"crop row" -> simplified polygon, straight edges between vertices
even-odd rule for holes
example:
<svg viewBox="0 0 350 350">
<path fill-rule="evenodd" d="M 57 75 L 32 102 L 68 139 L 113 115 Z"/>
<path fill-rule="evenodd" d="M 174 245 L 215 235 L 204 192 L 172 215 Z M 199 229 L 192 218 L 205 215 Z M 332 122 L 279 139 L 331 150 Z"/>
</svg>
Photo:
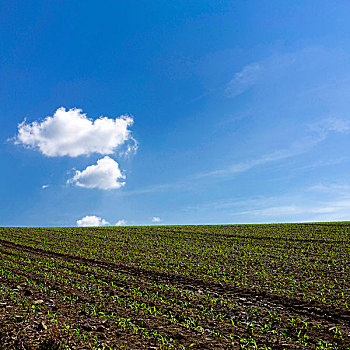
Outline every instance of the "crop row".
<svg viewBox="0 0 350 350">
<path fill-rule="evenodd" d="M 128 329 L 147 336 L 155 334 L 162 338 L 161 346 L 178 347 L 171 339 L 158 331 L 150 330 L 126 317 L 120 317 L 117 312 L 118 308 L 126 309 L 129 314 L 141 314 L 158 319 L 155 323 L 165 322 L 171 325 L 176 325 L 188 331 L 195 332 L 207 337 L 218 338 L 221 342 L 233 345 L 237 343 L 241 346 L 258 346 L 253 336 L 257 334 L 274 339 L 279 342 L 295 342 L 301 346 L 309 344 L 331 344 L 335 348 L 337 343 L 342 341 L 344 331 L 337 328 L 338 333 L 330 332 L 319 324 L 307 326 L 307 321 L 297 318 L 284 319 L 277 314 L 263 307 L 258 308 L 242 306 L 228 299 L 222 298 L 214 298 L 212 294 L 198 293 L 173 286 L 154 282 L 146 284 L 141 287 L 119 285 L 123 281 L 132 282 L 133 278 L 123 278 L 115 273 L 113 278 L 113 272 L 92 267 L 80 266 L 57 259 L 55 260 L 31 256 L 27 253 L 19 255 L 13 250 L 3 250 L 1 262 L 1 274 L 8 280 L 14 279 L 18 282 L 24 283 L 49 297 L 59 297 L 61 301 L 76 309 L 85 316 L 100 317 L 105 321 L 117 323 L 122 326 L 127 319 Z M 214 328 L 206 326 L 212 321 L 216 324 Z M 86 301 L 86 295 L 95 302 Z M 327 336 L 315 338 L 315 334 Z"/>
</svg>

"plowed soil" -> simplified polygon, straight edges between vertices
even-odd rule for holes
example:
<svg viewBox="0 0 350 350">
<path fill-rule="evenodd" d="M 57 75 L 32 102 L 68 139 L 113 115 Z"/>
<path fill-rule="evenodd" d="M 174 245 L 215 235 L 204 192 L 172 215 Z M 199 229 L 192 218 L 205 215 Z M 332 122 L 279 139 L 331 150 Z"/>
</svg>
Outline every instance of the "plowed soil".
<svg viewBox="0 0 350 350">
<path fill-rule="evenodd" d="M 220 247 L 223 241 L 231 240 L 237 242 L 229 256 L 225 250 L 216 249 L 215 254 L 211 251 L 208 256 L 191 249 L 191 244 L 181 247 L 180 251 L 189 267 L 179 271 L 171 267 L 174 252 L 173 243 L 169 244 L 169 261 L 160 252 L 166 244 L 153 246 L 153 256 L 143 256 L 146 262 L 142 263 L 133 255 L 127 260 L 129 249 L 137 249 L 136 230 L 122 231 L 115 229 L 90 229 L 100 248 L 102 240 L 108 232 L 110 239 L 105 249 L 124 249 L 123 258 L 111 260 L 110 255 L 99 254 L 84 256 L 78 251 L 74 255 L 75 244 L 91 244 L 91 236 L 83 236 L 87 229 L 77 229 L 71 232 L 71 242 L 62 242 L 56 229 L 2 229 L 0 243 L 0 349 L 190 349 L 350 349 L 350 313 L 347 303 L 349 299 L 349 272 L 347 262 L 349 250 L 340 256 L 321 249 L 321 244 L 348 246 L 347 232 L 333 239 L 318 237 L 311 239 L 306 235 L 278 237 L 271 235 L 264 237 L 257 234 L 248 236 L 230 226 L 220 235 L 210 236 L 214 229 L 208 227 L 208 245 Z M 212 276 L 198 273 L 200 263 L 220 262 L 223 270 L 237 261 L 231 256 L 244 256 L 245 252 L 252 250 L 247 245 L 267 250 L 264 258 L 269 261 L 268 265 L 250 260 L 242 267 L 244 281 L 252 283 L 236 283 L 234 278 Z M 167 227 L 152 232 L 157 242 L 176 232 L 182 232 L 176 239 L 198 239 L 198 233 L 206 241 L 205 227 L 187 227 L 186 231 Z M 282 276 L 269 284 L 258 284 L 254 270 L 263 270 L 261 266 L 275 269 L 266 278 L 271 280 L 273 276 Z M 306 294 L 283 285 L 283 274 L 302 277 L 294 283 L 305 284 Z M 290 255 L 292 243 L 296 263 L 283 269 L 285 261 L 279 258 L 285 251 Z M 126 250 L 116 243 L 119 233 L 133 242 Z M 314 273 L 307 278 L 301 272 L 303 267 L 310 268 L 314 262 Z M 317 265 L 320 257 L 334 259 L 333 264 Z M 301 244 L 309 247 L 306 256 L 294 250 Z M 334 279 L 341 285 L 341 289 L 333 293 L 335 287 L 327 288 Z M 324 291 L 316 285 L 320 279 L 325 281 Z M 117 232 L 114 243 L 110 244 L 113 232 Z M 301 256 L 308 257 L 304 265 L 297 260 L 304 261 Z M 275 249 L 279 245 L 278 238 L 284 242 L 283 246 Z M 341 230 L 348 230 L 349 226 L 343 225 Z M 338 266 L 334 271 L 327 266 Z M 323 226 L 329 233 L 329 226 Z"/>
</svg>

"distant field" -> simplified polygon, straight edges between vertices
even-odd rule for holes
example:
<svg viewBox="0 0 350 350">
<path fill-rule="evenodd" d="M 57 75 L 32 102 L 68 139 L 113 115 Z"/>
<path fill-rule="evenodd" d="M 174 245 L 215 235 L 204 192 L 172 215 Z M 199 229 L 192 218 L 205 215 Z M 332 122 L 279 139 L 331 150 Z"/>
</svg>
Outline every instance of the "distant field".
<svg viewBox="0 0 350 350">
<path fill-rule="evenodd" d="M 78 228 L 0 228 L 0 349 L 232 349 L 350 349 L 350 223 L 324 223 L 320 224 L 284 224 L 262 225 L 116 227 Z"/>
</svg>

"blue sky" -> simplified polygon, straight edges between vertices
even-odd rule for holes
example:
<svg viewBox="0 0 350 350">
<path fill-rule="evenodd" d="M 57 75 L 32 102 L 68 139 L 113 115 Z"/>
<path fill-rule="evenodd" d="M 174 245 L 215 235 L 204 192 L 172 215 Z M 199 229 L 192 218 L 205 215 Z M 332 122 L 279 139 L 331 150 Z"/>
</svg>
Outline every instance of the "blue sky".
<svg viewBox="0 0 350 350">
<path fill-rule="evenodd" d="M 1 1 L 0 26 L 0 122 L 0 162 L 0 226 L 142 225 L 161 224 L 206 224 L 350 220 L 350 144 L 350 23 L 348 19 L 350 5 L 348 1 L 128 1 L 26 1 Z"/>
</svg>

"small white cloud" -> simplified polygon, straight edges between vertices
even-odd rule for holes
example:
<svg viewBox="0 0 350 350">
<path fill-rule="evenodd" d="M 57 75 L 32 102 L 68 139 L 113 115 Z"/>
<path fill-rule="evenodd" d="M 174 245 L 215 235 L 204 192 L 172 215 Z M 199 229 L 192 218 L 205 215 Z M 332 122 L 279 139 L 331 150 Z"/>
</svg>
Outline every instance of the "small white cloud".
<svg viewBox="0 0 350 350">
<path fill-rule="evenodd" d="M 161 221 L 161 218 L 159 217 L 153 217 L 152 220 L 152 222 L 157 223 Z"/>
<path fill-rule="evenodd" d="M 85 170 L 81 171 L 77 170 L 73 178 L 67 181 L 67 183 L 71 183 L 77 186 L 87 188 L 98 188 L 104 190 L 117 189 L 125 185 L 125 182 L 117 182 L 121 179 L 125 179 L 125 177 L 120 171 L 118 163 L 106 155 L 104 158 L 98 160 L 96 165 L 92 165 L 88 166 Z"/>
<path fill-rule="evenodd" d="M 106 219 L 101 219 L 101 217 L 93 216 L 86 216 L 76 222 L 79 227 L 99 226 L 107 225 L 110 223 L 105 220 Z"/>
<path fill-rule="evenodd" d="M 42 189 L 45 189 L 49 187 L 49 185 L 42 185 Z"/>
<path fill-rule="evenodd" d="M 25 120 L 18 125 L 18 134 L 15 139 L 15 144 L 21 144 L 27 147 L 37 149 L 43 154 L 50 157 L 61 156 L 65 156 L 76 157 L 82 155 L 88 155 L 92 153 L 107 154 L 112 154 L 118 146 L 120 146 L 132 137 L 129 128 L 133 123 L 133 118 L 128 116 L 122 116 L 116 119 L 112 119 L 105 117 L 101 117 L 93 121 L 84 114 L 81 109 L 72 108 L 67 111 L 65 108 L 61 107 L 51 116 L 46 117 L 43 121 L 35 121 L 27 125 Z M 128 146 L 129 152 L 137 150 L 137 142 L 132 138 L 133 146 Z"/>
<path fill-rule="evenodd" d="M 127 223 L 126 220 L 122 219 L 120 220 L 118 220 L 115 225 L 116 226 L 123 226 Z"/>
</svg>

